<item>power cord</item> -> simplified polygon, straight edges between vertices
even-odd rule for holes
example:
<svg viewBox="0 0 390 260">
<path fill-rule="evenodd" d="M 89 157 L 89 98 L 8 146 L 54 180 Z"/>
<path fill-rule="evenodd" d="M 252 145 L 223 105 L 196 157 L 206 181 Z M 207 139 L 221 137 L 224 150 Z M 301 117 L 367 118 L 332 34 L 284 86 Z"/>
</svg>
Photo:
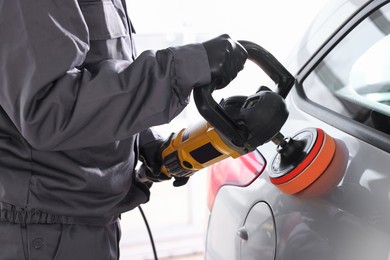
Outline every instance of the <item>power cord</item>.
<svg viewBox="0 0 390 260">
<path fill-rule="evenodd" d="M 141 206 L 138 206 L 138 208 L 141 214 L 146 226 L 150 240 L 152 246 L 154 258 L 154 260 L 158 260 L 156 249 L 152 233 L 148 223 L 147 219 Z"/>
</svg>

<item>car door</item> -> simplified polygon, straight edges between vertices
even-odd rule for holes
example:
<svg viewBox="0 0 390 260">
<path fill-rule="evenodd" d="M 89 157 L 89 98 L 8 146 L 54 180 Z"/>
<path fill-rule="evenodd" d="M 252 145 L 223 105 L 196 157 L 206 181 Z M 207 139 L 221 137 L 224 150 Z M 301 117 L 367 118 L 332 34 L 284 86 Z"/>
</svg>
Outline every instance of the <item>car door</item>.
<svg viewBox="0 0 390 260">
<path fill-rule="evenodd" d="M 390 247 L 390 202 L 389 198 L 390 190 L 390 99 L 390 1 L 372 1 L 364 6 L 357 15 L 350 18 L 322 47 L 300 72 L 297 76 L 297 84 L 292 98 L 290 114 L 294 117 L 285 126 L 287 132 L 296 131 L 300 121 L 308 126 L 319 127 L 346 145 L 349 157 L 348 165 L 343 179 L 328 196 L 308 201 L 281 196 L 274 208 L 278 241 L 276 259 L 388 259 Z"/>
<path fill-rule="evenodd" d="M 317 35 L 321 35 L 320 43 L 314 44 L 312 36 L 304 39 L 301 47 L 292 58 L 296 65 L 296 83 L 287 100 L 290 116 L 281 131 L 285 136 L 291 136 L 305 128 L 321 128 L 328 134 L 345 145 L 348 161 L 342 180 L 325 196 L 306 198 L 293 195 L 286 195 L 270 182 L 268 175 L 270 162 L 276 153 L 274 144 L 268 143 L 258 148 L 267 164 L 261 176 L 248 186 L 226 185 L 218 191 L 210 218 L 208 231 L 206 259 L 261 259 L 296 260 L 300 259 L 359 260 L 367 259 L 388 260 L 390 256 L 390 155 L 390 134 L 388 130 L 390 109 L 388 101 L 390 72 L 389 65 L 390 1 L 371 1 L 349 0 L 336 3 L 334 16 L 343 13 L 340 19 L 330 26 L 331 21 L 327 19 L 321 20 L 323 30 L 316 30 Z M 306 52 L 311 55 L 303 55 L 313 44 L 321 47 Z M 237 161 L 230 164 L 241 164 Z"/>
</svg>

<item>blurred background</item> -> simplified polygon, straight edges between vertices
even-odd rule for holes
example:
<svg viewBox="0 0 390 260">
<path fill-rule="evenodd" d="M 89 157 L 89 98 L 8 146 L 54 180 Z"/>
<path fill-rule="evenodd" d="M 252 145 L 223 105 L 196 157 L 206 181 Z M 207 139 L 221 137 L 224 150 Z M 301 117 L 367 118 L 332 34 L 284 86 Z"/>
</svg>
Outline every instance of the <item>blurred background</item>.
<svg viewBox="0 0 390 260">
<path fill-rule="evenodd" d="M 135 40 L 139 55 L 144 50 L 151 49 L 156 50 L 190 43 L 201 42 L 225 33 L 229 34 L 234 40 L 246 40 L 255 42 L 269 51 L 280 61 L 286 60 L 291 49 L 295 46 L 315 15 L 327 0 L 299 0 L 295 1 L 285 0 L 199 0 L 195 1 L 175 0 L 127 0 L 128 11 L 136 31 Z M 142 206 L 153 234 L 159 259 L 203 259 L 205 229 L 208 219 L 207 198 L 207 169 L 192 176 L 188 184 L 182 187 L 176 188 L 172 186 L 172 182 L 158 183 L 152 186 L 150 202 Z M 135 209 L 122 215 L 122 222 L 121 259 L 153 259 L 153 253 L 146 227 L 139 210 Z M 247 62 L 244 69 L 233 82 L 223 90 L 216 91 L 213 95 L 217 102 L 223 97 L 228 97 L 234 95 L 249 95 L 254 93 L 260 85 L 267 85 L 269 80 L 258 67 Z M 158 131 L 166 138 L 171 132 L 176 132 L 193 124 L 201 119 L 191 98 L 190 104 L 180 115 L 167 125 L 157 127 Z"/>
</svg>

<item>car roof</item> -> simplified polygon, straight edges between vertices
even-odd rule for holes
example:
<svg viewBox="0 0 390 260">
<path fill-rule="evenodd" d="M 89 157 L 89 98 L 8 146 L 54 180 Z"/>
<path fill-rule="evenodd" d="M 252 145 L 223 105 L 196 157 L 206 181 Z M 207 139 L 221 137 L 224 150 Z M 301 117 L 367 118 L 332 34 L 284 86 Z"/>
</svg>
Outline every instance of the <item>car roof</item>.
<svg viewBox="0 0 390 260">
<path fill-rule="evenodd" d="M 324 44 L 356 13 L 366 5 L 374 0 L 331 0 L 325 4 L 324 8 L 320 11 L 306 30 L 306 32 L 297 46 L 287 59 L 285 63 L 289 71 L 295 75 Z"/>
</svg>

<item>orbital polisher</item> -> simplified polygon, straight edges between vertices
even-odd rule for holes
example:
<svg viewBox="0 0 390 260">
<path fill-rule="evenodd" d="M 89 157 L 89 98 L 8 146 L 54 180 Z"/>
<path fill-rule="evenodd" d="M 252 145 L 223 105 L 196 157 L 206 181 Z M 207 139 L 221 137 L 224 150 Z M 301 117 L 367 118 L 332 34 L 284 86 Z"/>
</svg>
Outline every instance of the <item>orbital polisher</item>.
<svg viewBox="0 0 390 260">
<path fill-rule="evenodd" d="M 246 41 L 239 41 L 248 53 L 248 58 L 262 69 L 276 84 L 275 92 L 263 86 L 258 89 L 255 94 L 248 96 L 235 96 L 223 99 L 218 105 L 211 95 L 218 86 L 216 81 L 207 86 L 194 89 L 194 99 L 199 112 L 205 120 L 193 126 L 173 134 L 162 151 L 163 166 L 161 171 L 168 176 L 183 177 L 188 177 L 197 171 L 229 157 L 236 158 L 252 151 L 265 143 L 271 141 L 277 145 L 276 154 L 270 163 L 269 177 L 271 182 L 284 193 L 308 197 L 321 196 L 326 194 L 336 186 L 344 174 L 348 157 L 346 148 L 342 141 L 333 138 L 321 129 L 317 128 L 307 128 L 290 137 L 285 137 L 279 132 L 287 119 L 289 114 L 284 100 L 294 84 L 294 78 L 279 62 L 275 57 L 262 47 L 252 42 Z"/>
</svg>

